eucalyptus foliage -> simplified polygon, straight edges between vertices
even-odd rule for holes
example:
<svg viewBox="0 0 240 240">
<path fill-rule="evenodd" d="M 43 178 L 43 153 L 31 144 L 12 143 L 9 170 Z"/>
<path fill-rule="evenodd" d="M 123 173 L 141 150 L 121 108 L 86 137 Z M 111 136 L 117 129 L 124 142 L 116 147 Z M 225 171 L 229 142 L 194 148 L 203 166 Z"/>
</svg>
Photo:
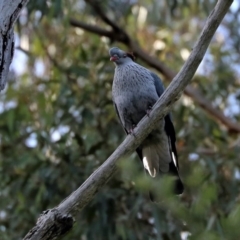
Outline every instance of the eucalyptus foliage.
<svg viewBox="0 0 240 240">
<path fill-rule="evenodd" d="M 41 212 L 58 204 L 80 185 L 117 147 L 125 136 L 114 111 L 111 98 L 111 89 L 114 66 L 109 62 L 108 49 L 113 46 L 126 47 L 107 38 L 72 27 L 69 23 L 70 18 L 108 29 L 108 27 L 86 2 L 79 0 L 61 1 L 30 1 L 26 10 L 22 13 L 16 26 L 16 48 L 12 70 L 8 85 L 0 95 L 0 227 L 0 239 L 5 240 L 22 238 L 34 225 Z M 154 188 L 161 200 L 157 205 L 149 200 L 142 164 L 134 154 L 120 161 L 118 172 L 88 206 L 80 213 L 72 231 L 63 239 L 137 239 L 240 239 L 240 206 L 239 202 L 240 178 L 240 139 L 238 135 L 228 131 L 193 101 L 184 95 L 173 108 L 173 118 L 176 129 L 180 166 L 180 173 L 186 187 L 185 193 L 181 197 L 174 196 L 168 191 L 169 179 L 165 178 Z M 129 33 L 149 54 L 154 55 L 167 66 L 176 72 L 181 68 L 196 40 L 205 20 L 216 1 L 165 0 L 137 1 L 98 1 L 107 15 Z M 209 102 L 219 108 L 234 121 L 240 121 L 239 60 L 239 19 L 238 14 L 240 2 L 236 1 L 214 38 L 207 54 L 192 84 L 202 92 Z M 149 68 L 146 63 L 136 59 L 139 63 Z"/>
</svg>

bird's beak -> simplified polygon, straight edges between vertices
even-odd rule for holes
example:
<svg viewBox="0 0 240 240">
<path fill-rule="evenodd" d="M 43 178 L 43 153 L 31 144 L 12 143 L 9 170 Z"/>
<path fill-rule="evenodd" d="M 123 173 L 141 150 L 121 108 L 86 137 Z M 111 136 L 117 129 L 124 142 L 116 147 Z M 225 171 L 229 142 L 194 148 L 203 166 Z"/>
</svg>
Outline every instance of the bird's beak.
<svg viewBox="0 0 240 240">
<path fill-rule="evenodd" d="M 110 56 L 110 61 L 114 61 L 113 62 L 117 60 L 119 58 L 116 56 L 112 56 L 111 58 Z"/>
</svg>

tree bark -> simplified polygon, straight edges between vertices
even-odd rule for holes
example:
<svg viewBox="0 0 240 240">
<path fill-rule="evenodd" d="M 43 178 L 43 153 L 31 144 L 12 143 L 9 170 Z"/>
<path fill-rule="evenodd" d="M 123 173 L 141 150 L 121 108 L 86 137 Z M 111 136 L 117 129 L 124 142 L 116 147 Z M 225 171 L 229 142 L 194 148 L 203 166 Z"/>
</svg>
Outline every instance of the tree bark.
<svg viewBox="0 0 240 240">
<path fill-rule="evenodd" d="M 35 227 L 25 236 L 24 240 L 37 240 L 57 239 L 72 228 L 74 220 L 74 216 L 90 202 L 98 191 L 102 188 L 116 171 L 116 163 L 120 158 L 129 153 L 134 151 L 144 139 L 152 130 L 156 124 L 161 119 L 169 112 L 174 103 L 187 85 L 191 80 L 199 65 L 217 28 L 228 10 L 233 1 L 234 0 L 219 0 L 215 7 L 208 18 L 200 36 L 188 59 L 185 63 L 180 71 L 174 78 L 167 89 L 164 92 L 154 106 L 149 116 L 145 116 L 134 130 L 136 135 L 128 135 L 122 143 L 106 161 L 74 192 L 55 208 L 44 212 L 39 218 Z"/>
<path fill-rule="evenodd" d="M 18 19 L 20 11 L 21 11 L 23 7 L 27 4 L 28 0 L 0 0 L 0 91 L 4 89 L 6 84 L 10 65 L 13 57 L 14 51 L 14 31 L 13 29 L 15 21 Z"/>
</svg>

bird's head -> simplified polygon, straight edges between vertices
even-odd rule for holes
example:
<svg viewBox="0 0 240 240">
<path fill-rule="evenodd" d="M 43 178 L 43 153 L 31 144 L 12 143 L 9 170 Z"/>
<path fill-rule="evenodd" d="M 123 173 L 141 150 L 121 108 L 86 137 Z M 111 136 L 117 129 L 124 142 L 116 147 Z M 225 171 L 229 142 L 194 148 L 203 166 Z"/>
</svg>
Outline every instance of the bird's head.
<svg viewBox="0 0 240 240">
<path fill-rule="evenodd" d="M 130 62 L 134 60 L 134 55 L 131 53 L 130 53 L 123 51 L 120 49 L 116 47 L 114 47 L 110 49 L 109 52 L 110 57 L 110 61 L 113 61 L 116 65 L 120 65 L 125 63 Z"/>
</svg>

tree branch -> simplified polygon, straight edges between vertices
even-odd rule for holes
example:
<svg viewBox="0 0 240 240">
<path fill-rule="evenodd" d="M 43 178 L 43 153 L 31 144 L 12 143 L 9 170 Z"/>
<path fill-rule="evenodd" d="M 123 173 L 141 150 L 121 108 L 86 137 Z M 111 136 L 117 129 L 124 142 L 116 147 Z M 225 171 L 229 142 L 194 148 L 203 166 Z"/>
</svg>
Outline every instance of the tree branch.
<svg viewBox="0 0 240 240">
<path fill-rule="evenodd" d="M 4 89 L 6 83 L 10 65 L 13 57 L 14 49 L 14 37 L 13 26 L 18 17 L 20 12 L 25 5 L 27 4 L 28 0 L 0 0 L 0 91 Z"/>
<path fill-rule="evenodd" d="M 61 235 L 70 230 L 73 224 L 73 217 L 90 202 L 98 191 L 102 188 L 116 171 L 116 163 L 120 158 L 129 153 L 134 151 L 144 139 L 153 129 L 157 122 L 168 113 L 179 95 L 191 80 L 201 61 L 216 30 L 230 6 L 233 0 L 219 0 L 214 9 L 207 20 L 203 30 L 193 50 L 181 70 L 176 76 L 161 96 L 154 106 L 149 117 L 144 117 L 135 129 L 135 136 L 129 135 L 108 159 L 74 192 L 55 208 L 44 212 L 39 218 L 35 227 L 25 236 L 24 240 L 35 240 L 58 239 Z"/>
<path fill-rule="evenodd" d="M 157 70 L 165 76 L 167 80 L 171 81 L 174 77 L 177 74 L 162 63 L 156 58 L 149 55 L 142 49 L 139 46 L 129 35 L 114 22 L 107 17 L 101 8 L 98 3 L 90 0 L 85 1 L 90 4 L 98 15 L 99 15 L 104 22 L 112 27 L 112 30 L 106 30 L 98 27 L 94 25 L 90 25 L 70 18 L 70 24 L 75 27 L 78 27 L 90 32 L 103 36 L 107 37 L 113 40 L 121 42 L 128 46 L 134 53 L 138 57 L 149 65 Z M 234 122 L 229 118 L 224 115 L 222 111 L 212 105 L 210 101 L 205 98 L 200 92 L 199 90 L 189 85 L 184 89 L 184 93 L 191 98 L 201 107 L 212 117 L 227 128 L 229 132 L 234 133 L 240 133 L 240 124 Z"/>
<path fill-rule="evenodd" d="M 76 20 L 74 19 L 70 19 L 70 23 L 72 26 L 80 28 L 88 31 L 101 36 L 105 36 L 111 39 L 112 39 L 116 38 L 113 36 L 113 32 L 111 31 L 106 30 L 98 27 L 94 25 L 87 24 Z"/>
<path fill-rule="evenodd" d="M 87 2 L 94 10 L 103 21 L 110 26 L 111 26 L 114 31 L 117 32 L 121 33 L 127 36 L 127 33 L 126 33 L 113 21 L 109 18 L 108 17 L 104 12 L 102 8 L 100 6 L 99 2 L 98 2 L 95 0 L 85 0 L 85 2 Z"/>
</svg>

